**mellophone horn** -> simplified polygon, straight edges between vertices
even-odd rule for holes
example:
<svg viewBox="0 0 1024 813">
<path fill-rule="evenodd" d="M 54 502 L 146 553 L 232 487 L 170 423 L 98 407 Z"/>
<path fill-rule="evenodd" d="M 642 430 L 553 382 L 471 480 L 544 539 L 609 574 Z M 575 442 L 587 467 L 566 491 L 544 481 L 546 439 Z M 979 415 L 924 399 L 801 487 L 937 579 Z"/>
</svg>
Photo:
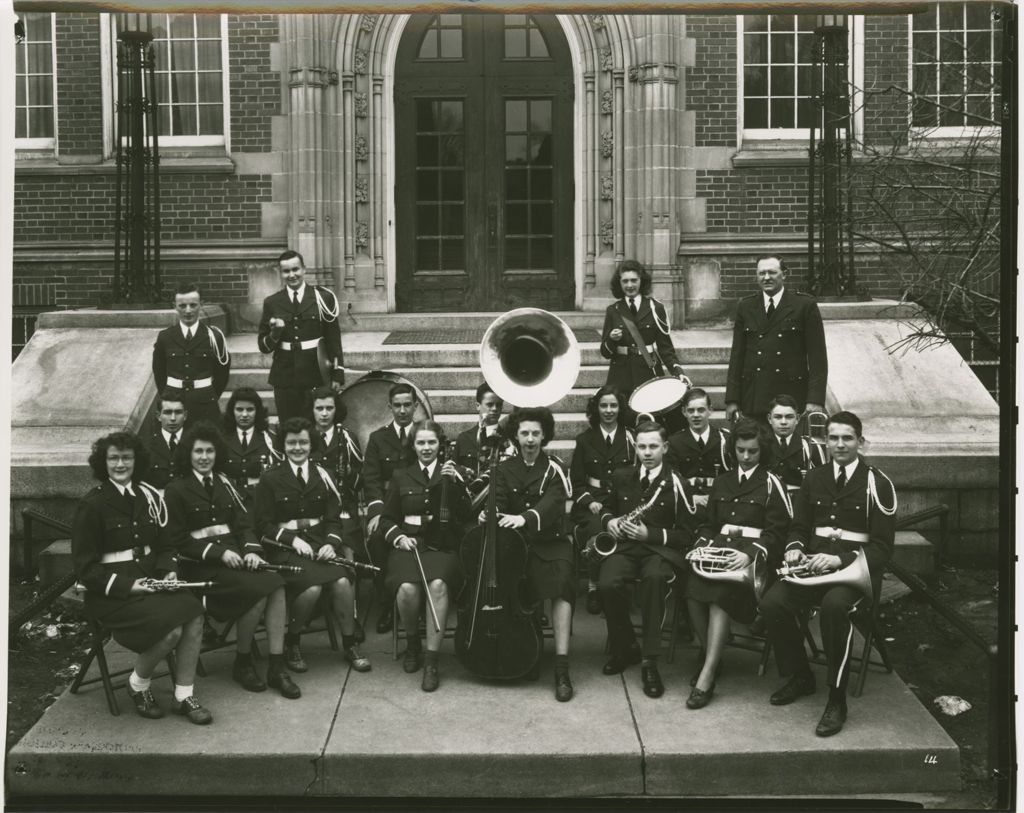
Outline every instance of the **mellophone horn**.
<svg viewBox="0 0 1024 813">
<path fill-rule="evenodd" d="M 854 561 L 845 567 L 819 575 L 809 575 L 807 562 L 803 562 L 793 565 L 784 565 L 776 571 L 783 581 L 802 586 L 843 585 L 852 587 L 860 591 L 869 603 L 873 601 L 874 591 L 867 559 L 862 550 L 858 549 Z"/>
<path fill-rule="evenodd" d="M 731 547 L 708 545 L 696 546 L 686 554 L 686 559 L 690 561 L 693 572 L 698 575 L 711 580 L 725 581 L 748 586 L 759 600 L 767 585 L 764 567 L 764 559 L 759 555 L 753 556 L 747 566 L 739 568 L 732 568 L 733 555 L 737 551 Z"/>
</svg>

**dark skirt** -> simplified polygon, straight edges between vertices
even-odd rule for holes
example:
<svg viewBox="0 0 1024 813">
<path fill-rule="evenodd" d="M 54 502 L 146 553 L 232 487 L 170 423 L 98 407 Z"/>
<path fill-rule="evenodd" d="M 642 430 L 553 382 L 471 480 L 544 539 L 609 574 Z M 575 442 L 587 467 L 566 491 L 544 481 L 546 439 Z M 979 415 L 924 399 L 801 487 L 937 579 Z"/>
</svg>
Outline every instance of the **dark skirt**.
<svg viewBox="0 0 1024 813">
<path fill-rule="evenodd" d="M 133 652 L 140 653 L 155 645 L 169 633 L 204 613 L 203 603 L 191 591 L 182 590 L 173 592 L 133 595 L 123 599 L 87 591 L 84 600 L 84 608 L 87 615 L 98 620 L 111 631 L 115 641 Z M 134 579 L 155 577 L 151 569 L 152 557 L 147 557 L 140 562 L 130 561 L 107 565 L 108 572 Z"/>
<path fill-rule="evenodd" d="M 465 575 L 459 558 L 453 553 L 445 551 L 421 550 L 420 557 L 428 583 L 437 579 L 444 581 L 448 589 L 449 596 L 452 600 L 460 593 L 465 583 Z M 423 580 L 413 552 L 393 549 L 387 561 L 387 568 L 385 580 L 385 589 L 389 595 L 394 596 L 402 583 L 410 583 L 423 587 Z"/>
<path fill-rule="evenodd" d="M 562 559 L 544 560 L 531 551 L 527 560 L 527 582 L 531 602 L 537 602 L 546 599 L 562 599 L 573 605 L 576 595 L 576 576 L 572 562 Z"/>
<path fill-rule="evenodd" d="M 709 579 L 692 572 L 687 577 L 685 584 L 685 594 L 687 598 L 698 602 L 717 605 L 722 609 L 735 621 L 745 624 L 751 623 L 756 616 L 757 603 L 753 589 L 746 585 L 726 581 Z"/>
<path fill-rule="evenodd" d="M 268 552 L 265 557 L 270 563 L 298 566 L 302 568 L 302 573 L 297 574 L 289 573 L 282 573 L 278 575 L 283 579 L 289 594 L 294 596 L 314 586 L 329 584 L 342 578 L 348 578 L 350 582 L 355 583 L 353 568 L 346 566 L 340 566 L 321 562 L 301 556 L 297 552 L 275 549 L 272 553 Z"/>
<path fill-rule="evenodd" d="M 199 594 L 207 612 L 217 621 L 229 621 L 239 618 L 260 600 L 285 584 L 284 579 L 278 573 L 232 569 L 220 564 L 182 562 L 180 578 L 190 581 L 215 581 L 215 586 Z"/>
</svg>

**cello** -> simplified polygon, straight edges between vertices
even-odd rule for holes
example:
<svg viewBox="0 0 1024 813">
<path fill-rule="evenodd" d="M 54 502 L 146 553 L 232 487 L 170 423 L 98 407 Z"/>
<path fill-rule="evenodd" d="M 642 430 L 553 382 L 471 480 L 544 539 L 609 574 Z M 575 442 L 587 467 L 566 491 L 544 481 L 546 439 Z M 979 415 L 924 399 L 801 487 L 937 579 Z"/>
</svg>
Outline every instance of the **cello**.
<svg viewBox="0 0 1024 813">
<path fill-rule="evenodd" d="M 484 524 L 467 532 L 459 552 L 469 582 L 460 599 L 455 640 L 455 653 L 465 668 L 479 677 L 498 680 L 515 680 L 525 676 L 538 664 L 543 642 L 534 617 L 535 609 L 523 604 L 528 548 L 520 532 L 498 526 L 496 477 L 502 437 L 495 434 L 489 460 L 489 484 Z M 496 319 L 485 332 L 480 351 L 481 368 L 491 389 L 506 402 L 522 407 L 546 406 L 562 398 L 574 385 L 579 372 L 580 352 L 574 335 L 560 318 L 543 310 L 521 307 Z"/>
</svg>

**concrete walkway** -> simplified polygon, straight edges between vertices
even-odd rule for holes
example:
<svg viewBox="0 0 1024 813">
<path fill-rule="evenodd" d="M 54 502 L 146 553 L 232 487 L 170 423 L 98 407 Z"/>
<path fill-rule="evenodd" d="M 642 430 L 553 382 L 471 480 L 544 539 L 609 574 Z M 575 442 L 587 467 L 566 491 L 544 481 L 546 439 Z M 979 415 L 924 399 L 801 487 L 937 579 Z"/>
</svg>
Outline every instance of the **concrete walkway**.
<svg viewBox="0 0 1024 813">
<path fill-rule="evenodd" d="M 200 729 L 175 716 L 152 722 L 136 717 L 123 690 L 117 692 L 122 715 L 109 716 L 99 684 L 62 696 L 7 756 L 7 789 L 13 795 L 96 794 L 388 797 L 424 796 L 513 797 L 767 796 L 934 793 L 959 788 L 959 754 L 956 746 L 898 677 L 872 668 L 863 697 L 850 699 L 850 719 L 840 736 L 820 740 L 812 732 L 824 705 L 824 690 L 787 708 L 771 707 L 766 697 L 779 683 L 772 666 L 764 678 L 756 676 L 757 654 L 730 647 L 713 702 L 700 712 L 684 708 L 697 650 L 680 645 L 673 664 L 661 664 L 667 693 L 655 701 L 642 694 L 638 666 L 611 678 L 601 674 L 604 622 L 580 610 L 575 619 L 571 671 L 577 694 L 572 703 L 558 704 L 553 698 L 551 642 L 547 642 L 539 682 L 495 685 L 476 680 L 454 659 L 451 640 L 445 642 L 441 662 L 442 688 L 430 696 L 419 689 L 420 674 L 407 675 L 391 654 L 391 637 L 370 632 L 363 650 L 374 662 L 370 674 L 352 673 L 322 634 L 305 636 L 304 648 L 311 671 L 296 677 L 304 697 L 290 702 L 273 693 L 247 694 L 230 681 L 231 651 L 212 652 L 203 658 L 209 677 L 198 679 L 198 696 L 216 716 L 213 725 Z M 169 708 L 171 688 L 167 677 L 153 682 L 158 702 Z M 129 654 L 109 646 L 112 669 L 131 663 Z"/>
</svg>

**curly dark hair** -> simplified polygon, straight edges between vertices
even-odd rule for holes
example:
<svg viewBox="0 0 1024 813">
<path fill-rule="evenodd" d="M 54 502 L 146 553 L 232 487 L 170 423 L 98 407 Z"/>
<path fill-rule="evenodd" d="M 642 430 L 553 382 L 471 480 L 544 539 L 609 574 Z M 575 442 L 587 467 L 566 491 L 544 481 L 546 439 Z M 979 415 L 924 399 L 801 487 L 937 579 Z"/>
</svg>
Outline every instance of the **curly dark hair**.
<svg viewBox="0 0 1024 813">
<path fill-rule="evenodd" d="M 274 439 L 274 445 L 278 452 L 284 452 L 284 445 L 285 439 L 288 434 L 299 434 L 303 431 L 307 431 L 311 442 L 311 454 L 319 450 L 321 443 L 319 432 L 315 431 L 313 425 L 308 419 L 300 417 L 293 417 L 286 420 L 283 424 L 279 426 L 279 431 L 277 435 Z"/>
<path fill-rule="evenodd" d="M 194 444 L 197 440 L 207 441 L 213 444 L 215 451 L 214 471 L 222 471 L 227 459 L 227 452 L 222 433 L 214 424 L 208 421 L 202 420 L 196 423 L 186 431 L 181 442 L 175 452 L 174 469 L 180 476 L 192 470 L 191 455 Z"/>
<path fill-rule="evenodd" d="M 515 441 L 520 426 L 523 422 L 534 421 L 540 424 L 542 431 L 542 448 L 554 438 L 554 418 L 550 410 L 546 407 L 532 407 L 528 408 L 517 408 L 509 415 L 507 423 L 507 435 Z"/>
<path fill-rule="evenodd" d="M 321 399 L 329 398 L 333 399 L 335 407 L 334 423 L 343 423 L 347 416 L 347 407 L 340 397 L 339 393 L 329 386 L 323 385 L 312 390 L 309 394 L 306 401 L 306 410 L 311 421 L 316 425 L 315 417 L 313 414 L 313 409 L 315 401 Z"/>
<path fill-rule="evenodd" d="M 640 277 L 640 294 L 644 296 L 650 296 L 652 285 L 652 277 L 650 273 L 643 264 L 636 260 L 630 259 L 626 259 L 619 264 L 614 273 L 611 280 L 611 290 L 614 298 L 621 299 L 624 295 L 620 280 L 621 274 L 627 271 L 632 271 L 638 273 Z"/>
<path fill-rule="evenodd" d="M 599 403 L 604 396 L 611 395 L 615 397 L 619 408 L 617 419 L 618 426 L 621 427 L 625 425 L 627 402 L 623 392 L 613 385 L 605 384 L 588 401 L 586 407 L 586 413 L 588 421 L 591 427 L 596 428 L 600 425 Z"/>
<path fill-rule="evenodd" d="M 268 428 L 268 412 L 259 395 L 255 390 L 249 387 L 241 387 L 233 391 L 226 406 L 223 418 L 224 431 L 229 435 L 235 434 L 237 427 L 234 414 L 234 407 L 240 401 L 251 403 L 255 405 L 256 411 L 254 429 L 260 432 L 265 432 Z"/>
<path fill-rule="evenodd" d="M 109 479 L 106 461 L 107 454 L 110 448 L 133 451 L 135 458 L 135 463 L 132 478 L 133 483 L 142 479 L 149 465 L 149 453 L 144 443 L 133 433 L 126 431 L 117 431 L 104 436 L 94 442 L 88 460 L 89 465 L 95 478 L 101 482 Z"/>
<path fill-rule="evenodd" d="M 732 451 L 736 452 L 736 443 L 741 440 L 757 440 L 760 451 L 759 465 L 769 466 L 775 461 L 770 440 L 769 430 L 766 426 L 753 419 L 745 417 L 738 420 L 733 427 L 729 441 Z"/>
</svg>

